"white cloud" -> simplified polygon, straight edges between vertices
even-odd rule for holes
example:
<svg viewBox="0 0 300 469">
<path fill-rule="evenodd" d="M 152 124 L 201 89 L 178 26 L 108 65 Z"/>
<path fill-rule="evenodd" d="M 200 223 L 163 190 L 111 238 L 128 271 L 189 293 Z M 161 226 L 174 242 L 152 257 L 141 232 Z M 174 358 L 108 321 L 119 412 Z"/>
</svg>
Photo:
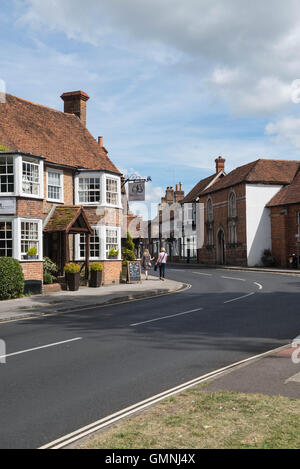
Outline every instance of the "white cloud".
<svg viewBox="0 0 300 469">
<path fill-rule="evenodd" d="M 287 117 L 274 123 L 272 122 L 267 125 L 265 131 L 266 135 L 274 136 L 274 143 L 286 142 L 296 148 L 300 150 L 300 120 L 292 117 Z"/>
<path fill-rule="evenodd" d="M 283 6 L 282 0 L 265 0 L 261 2 L 250 2 L 246 0 L 190 0 L 186 3 L 182 0 L 114 0 L 85 0 L 83 9 L 81 0 L 25 0 L 26 7 L 20 21 L 35 28 L 46 26 L 53 30 L 63 31 L 68 37 L 95 45 L 104 44 L 106 40 L 117 45 L 126 43 L 138 53 L 151 58 L 161 66 L 181 64 L 184 71 L 196 74 L 199 80 L 205 75 L 211 81 L 212 91 L 226 100 L 234 113 L 269 113 L 282 108 L 291 102 L 288 90 L 291 83 L 298 78 L 298 53 L 300 46 L 299 22 L 300 18 L 300 6 L 298 0 L 286 0 Z M 189 61 L 193 64 L 190 68 Z"/>
</svg>

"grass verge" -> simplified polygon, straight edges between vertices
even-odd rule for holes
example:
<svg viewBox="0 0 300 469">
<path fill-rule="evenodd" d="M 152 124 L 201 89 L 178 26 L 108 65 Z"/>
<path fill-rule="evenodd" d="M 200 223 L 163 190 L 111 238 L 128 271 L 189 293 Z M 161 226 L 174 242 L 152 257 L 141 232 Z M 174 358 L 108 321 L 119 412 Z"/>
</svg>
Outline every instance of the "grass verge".
<svg viewBox="0 0 300 469">
<path fill-rule="evenodd" d="M 255 394 L 245 394 L 233 392 L 208 392 L 203 390 L 203 386 L 199 386 L 172 398 L 167 399 L 149 410 L 133 418 L 125 420 L 79 445 L 79 449 L 200 449 L 204 448 L 223 449 L 296 449 L 300 447 L 300 400 L 281 397 Z"/>
</svg>

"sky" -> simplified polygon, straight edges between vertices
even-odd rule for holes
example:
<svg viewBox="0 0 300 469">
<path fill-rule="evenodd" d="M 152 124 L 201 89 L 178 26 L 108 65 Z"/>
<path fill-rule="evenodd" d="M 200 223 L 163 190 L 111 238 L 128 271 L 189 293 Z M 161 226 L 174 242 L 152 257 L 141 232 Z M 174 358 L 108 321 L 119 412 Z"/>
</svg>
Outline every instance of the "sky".
<svg viewBox="0 0 300 469">
<path fill-rule="evenodd" d="M 215 159 L 221 155 L 226 158 L 226 171 L 259 158 L 300 159 L 300 3 L 296 0 L 269 0 L 251 2 L 244 0 L 94 0 L 1 0 L 0 31 L 0 84 L 8 93 L 63 111 L 62 93 L 81 89 L 89 94 L 87 125 L 94 137 L 102 136 L 111 158 L 118 168 L 125 173 L 152 177 L 152 183 L 147 183 L 147 201 L 157 203 L 166 188 L 182 181 L 186 193 L 202 178 L 215 172 Z"/>
</svg>

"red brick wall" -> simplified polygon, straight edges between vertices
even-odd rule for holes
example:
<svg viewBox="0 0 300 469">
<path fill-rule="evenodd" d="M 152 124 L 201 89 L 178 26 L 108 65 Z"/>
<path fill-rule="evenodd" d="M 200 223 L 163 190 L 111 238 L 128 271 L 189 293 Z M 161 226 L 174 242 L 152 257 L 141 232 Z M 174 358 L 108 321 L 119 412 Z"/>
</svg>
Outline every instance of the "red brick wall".
<svg viewBox="0 0 300 469">
<path fill-rule="evenodd" d="M 204 196 L 200 197 L 200 203 L 204 203 L 205 207 L 204 213 L 205 223 L 207 220 L 207 204 L 208 198 L 212 199 L 213 205 L 214 221 L 213 219 L 214 241 L 214 247 L 207 247 L 207 239 L 206 226 L 205 224 L 204 243 L 204 247 L 198 250 L 198 262 L 208 264 L 217 264 L 217 235 L 221 226 L 225 233 L 225 264 L 232 265 L 247 265 L 247 250 L 246 227 L 246 195 L 245 184 L 239 184 L 239 185 L 229 188 Z M 233 189 L 236 195 L 237 221 L 237 245 L 231 245 L 229 243 L 228 222 L 229 208 L 228 204 L 229 196 Z"/>
<path fill-rule="evenodd" d="M 41 200 L 29 199 L 18 198 L 20 199 L 17 199 L 17 213 L 16 211 L 17 216 L 21 217 L 34 218 L 43 218 L 43 201 Z"/>
<path fill-rule="evenodd" d="M 21 264 L 23 271 L 25 280 L 38 280 L 43 281 L 43 262 L 21 262 Z"/>
<path fill-rule="evenodd" d="M 108 285 L 111 284 L 116 283 L 116 284 L 120 283 L 121 274 L 122 270 L 122 261 L 105 261 L 101 262 L 103 265 L 103 282 Z"/>
<path fill-rule="evenodd" d="M 94 207 L 90 207 L 86 206 L 84 209 L 87 216 L 89 222 L 91 226 L 97 225 L 98 222 L 101 221 L 101 224 L 104 224 L 108 226 L 121 226 L 121 218 L 122 212 L 120 209 L 110 208 L 104 208 L 98 209 Z"/>
<path fill-rule="evenodd" d="M 271 207 L 271 222 L 272 244 L 272 253 L 275 258 L 278 265 L 283 267 L 287 266 L 289 256 L 293 254 L 297 254 L 297 242 L 296 235 L 298 232 L 297 219 L 297 215 L 300 210 L 300 204 L 296 204 L 292 205 L 275 207 Z"/>
</svg>

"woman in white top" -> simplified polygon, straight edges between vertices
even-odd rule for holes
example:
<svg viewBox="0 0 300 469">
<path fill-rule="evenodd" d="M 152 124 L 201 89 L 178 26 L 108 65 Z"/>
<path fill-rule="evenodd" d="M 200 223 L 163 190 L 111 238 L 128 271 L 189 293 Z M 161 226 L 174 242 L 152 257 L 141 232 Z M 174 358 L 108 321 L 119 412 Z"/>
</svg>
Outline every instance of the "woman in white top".
<svg viewBox="0 0 300 469">
<path fill-rule="evenodd" d="M 165 280 L 166 264 L 168 257 L 168 256 L 165 249 L 163 247 L 158 257 L 157 264 L 159 268 L 160 276 L 160 280 L 164 281 Z"/>
</svg>

